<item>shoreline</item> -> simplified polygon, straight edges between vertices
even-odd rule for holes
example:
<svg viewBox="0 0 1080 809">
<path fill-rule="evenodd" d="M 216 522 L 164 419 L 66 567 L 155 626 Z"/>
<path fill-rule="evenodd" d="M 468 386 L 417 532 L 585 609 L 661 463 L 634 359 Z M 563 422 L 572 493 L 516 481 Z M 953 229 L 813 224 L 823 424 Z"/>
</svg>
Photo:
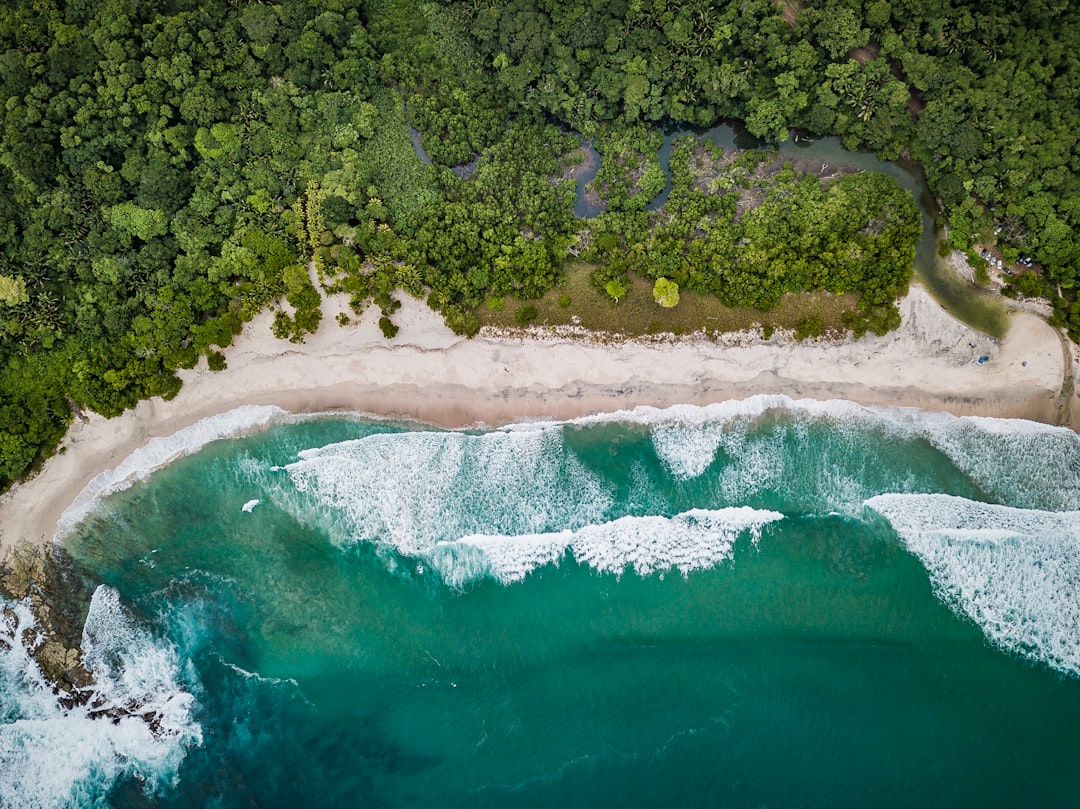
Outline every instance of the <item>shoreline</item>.
<svg viewBox="0 0 1080 809">
<path fill-rule="evenodd" d="M 498 426 L 529 420 L 562 420 L 640 406 L 703 405 L 761 394 L 782 394 L 794 399 L 844 399 L 866 406 L 916 407 L 923 410 L 1054 423 L 1066 364 L 1057 332 L 1034 314 L 1015 313 L 1004 341 L 991 339 L 954 320 L 919 286 L 901 301 L 902 326 L 886 336 L 800 343 L 776 336 L 767 341 L 755 334 L 724 335 L 715 342 L 703 337 L 604 342 L 572 335 L 484 333 L 470 340 L 453 334 L 425 304 L 405 297 L 395 319 L 401 330 L 393 340 L 383 338 L 377 326 L 378 310 L 370 306 L 359 321 L 342 328 L 333 319 L 345 307 L 342 298 L 323 299 L 324 319 L 319 331 L 300 346 L 277 340 L 270 334 L 271 313 L 260 313 L 225 352 L 229 366 L 222 372 L 209 372 L 203 359 L 196 369 L 179 372 L 184 385 L 174 400 L 150 399 L 111 421 L 92 413 L 85 422 L 76 418 L 56 453 L 38 474 L 0 496 L 0 562 L 20 543 L 48 544 L 54 536 L 61 516 L 98 474 L 115 468 L 151 440 L 172 435 L 205 419 L 243 406 L 270 405 L 295 414 L 353 412 L 425 422 L 443 427 Z M 1071 426 L 1076 429 L 1080 407 L 1073 402 Z"/>
</svg>

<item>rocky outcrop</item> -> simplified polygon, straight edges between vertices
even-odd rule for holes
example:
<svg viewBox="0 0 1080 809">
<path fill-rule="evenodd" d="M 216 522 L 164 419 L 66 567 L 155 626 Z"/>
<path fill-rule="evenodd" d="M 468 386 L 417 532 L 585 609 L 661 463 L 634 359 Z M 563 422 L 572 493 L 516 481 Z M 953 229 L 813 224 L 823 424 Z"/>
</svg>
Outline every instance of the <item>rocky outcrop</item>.
<svg viewBox="0 0 1080 809">
<path fill-rule="evenodd" d="M 37 623 L 34 627 L 20 627 L 15 615 L 7 609 L 4 622 L 13 632 L 34 633 L 34 637 L 24 637 L 24 644 L 31 652 L 42 672 L 55 689 L 58 697 L 67 707 L 85 703 L 90 697 L 93 677 L 83 664 L 81 646 L 83 627 L 92 589 L 76 572 L 69 558 L 59 549 L 25 544 L 12 552 L 5 567 L 0 570 L 0 595 L 9 600 L 28 603 Z M 0 644 L 6 643 L 0 631 Z"/>
</svg>

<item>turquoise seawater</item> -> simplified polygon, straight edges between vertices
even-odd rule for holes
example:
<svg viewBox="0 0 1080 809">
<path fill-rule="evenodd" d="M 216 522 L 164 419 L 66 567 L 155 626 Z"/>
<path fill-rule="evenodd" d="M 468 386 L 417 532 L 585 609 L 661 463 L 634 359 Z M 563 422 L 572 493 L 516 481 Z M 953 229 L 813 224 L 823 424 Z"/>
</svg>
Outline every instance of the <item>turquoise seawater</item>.
<svg viewBox="0 0 1080 809">
<path fill-rule="evenodd" d="M 361 418 L 300 418 L 254 410 L 203 425 L 131 460 L 127 470 L 153 466 L 187 441 L 196 451 L 95 502 L 65 544 L 95 586 L 84 644 L 98 680 L 96 703 L 142 714 L 112 723 L 57 704 L 26 655 L 31 619 L 21 604 L 8 604 L 0 634 L 0 806 L 224 807 L 723 806 L 1076 806 L 1080 790 L 1080 437 L 1069 431 L 1026 423 L 759 397 L 705 408 L 678 407 L 487 431 L 453 431 Z M 246 437 L 205 440 L 246 420 L 260 428 Z"/>
</svg>

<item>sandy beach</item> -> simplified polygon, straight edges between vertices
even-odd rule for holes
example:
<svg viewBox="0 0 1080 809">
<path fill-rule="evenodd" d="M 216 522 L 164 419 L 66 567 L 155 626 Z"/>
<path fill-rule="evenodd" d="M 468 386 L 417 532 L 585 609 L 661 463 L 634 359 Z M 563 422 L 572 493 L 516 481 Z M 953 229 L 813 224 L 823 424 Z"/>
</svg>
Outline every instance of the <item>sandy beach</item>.
<svg viewBox="0 0 1080 809">
<path fill-rule="evenodd" d="M 169 436 L 205 418 L 246 405 L 273 405 L 296 414 L 340 410 L 407 417 L 448 427 L 503 424 L 530 419 L 561 419 L 643 405 L 704 404 L 770 392 L 800 398 L 852 400 L 864 405 L 907 406 L 962 415 L 1025 418 L 1055 424 L 1066 361 L 1058 334 L 1036 315 L 1018 312 L 1004 341 L 995 341 L 955 321 L 918 286 L 901 302 L 902 328 L 884 337 L 801 343 L 776 335 L 768 342 L 753 334 L 730 335 L 719 341 L 691 337 L 664 341 L 600 341 L 534 330 L 527 335 L 482 335 L 470 340 L 456 336 L 423 303 L 406 298 L 395 320 L 401 330 L 392 341 L 381 337 L 375 308 L 346 328 L 333 320 L 343 301 L 325 300 L 323 327 L 299 346 L 272 338 L 270 312 L 261 313 L 227 351 L 228 369 L 212 374 L 204 365 L 182 373 L 183 389 L 172 401 L 149 400 L 111 421 L 96 415 L 74 422 L 59 451 L 37 476 L 16 486 L 0 499 L 0 559 L 20 541 L 47 542 L 53 537 L 61 514 L 96 475 L 110 469 L 155 437 Z M 1080 401 L 1072 400 L 1073 428 L 1080 415 Z"/>
</svg>

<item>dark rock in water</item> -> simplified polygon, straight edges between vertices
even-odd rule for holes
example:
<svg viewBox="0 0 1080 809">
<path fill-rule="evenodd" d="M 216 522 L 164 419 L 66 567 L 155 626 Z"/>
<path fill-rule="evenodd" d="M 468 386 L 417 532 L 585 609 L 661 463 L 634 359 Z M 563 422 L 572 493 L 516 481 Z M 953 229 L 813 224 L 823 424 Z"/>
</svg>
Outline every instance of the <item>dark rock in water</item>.
<svg viewBox="0 0 1080 809">
<path fill-rule="evenodd" d="M 156 737 L 171 735 L 177 731 L 163 727 L 161 714 L 134 699 L 119 705 L 110 703 L 97 689 L 94 674 L 85 665 L 82 646 L 87 615 L 95 587 L 94 583 L 79 574 L 73 561 L 57 546 L 44 547 L 27 544 L 16 548 L 0 571 L 0 596 L 10 601 L 20 601 L 28 604 L 35 620 L 34 626 L 21 626 L 14 611 L 7 609 L 0 612 L 0 649 L 8 648 L 22 632 L 22 643 L 37 663 L 43 675 L 52 686 L 58 701 L 66 710 L 86 705 L 89 717 L 118 723 L 127 716 L 141 719 Z"/>
<path fill-rule="evenodd" d="M 93 588 L 75 572 L 72 562 L 61 549 L 27 544 L 18 548 L 11 554 L 5 567 L 0 569 L 0 594 L 10 600 L 27 601 L 36 619 L 36 640 L 26 644 L 44 675 L 53 686 L 62 704 L 69 707 L 86 702 L 94 679 L 83 665 L 81 647 L 83 626 Z M 15 632 L 32 630 L 16 626 L 15 615 L 4 616 Z"/>
</svg>

